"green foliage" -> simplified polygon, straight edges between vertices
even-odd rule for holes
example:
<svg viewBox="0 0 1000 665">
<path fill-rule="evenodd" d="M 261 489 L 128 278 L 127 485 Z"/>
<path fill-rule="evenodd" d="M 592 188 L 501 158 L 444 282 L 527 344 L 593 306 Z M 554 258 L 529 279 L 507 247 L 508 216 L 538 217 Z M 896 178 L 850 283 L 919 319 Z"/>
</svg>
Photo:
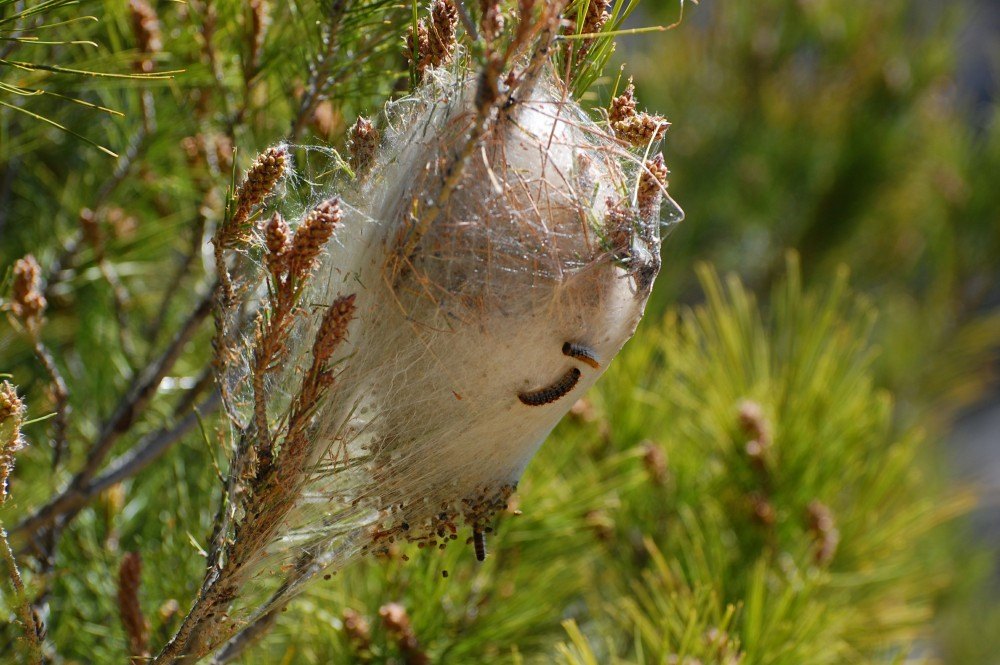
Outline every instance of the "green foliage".
<svg viewBox="0 0 1000 665">
<path fill-rule="evenodd" d="M 669 662 L 669 656 L 698 658 L 707 663 L 813 663 L 880 662 L 908 652 L 928 631 L 935 600 L 955 573 L 939 526 L 969 507 L 969 498 L 935 491 L 922 461 L 928 449 L 918 432 L 893 427 L 891 398 L 872 384 L 869 338 L 872 308 L 846 291 L 844 275 L 826 291 L 802 294 L 794 264 L 777 292 L 773 314 L 764 317 L 747 291 L 733 278 L 724 287 L 708 269 L 702 272 L 708 304 L 646 325 L 591 396 L 599 416 L 565 423 L 547 443 L 521 485 L 518 502 L 525 514 L 503 519 L 485 566 L 474 561 L 467 547 L 431 553 L 405 550 L 412 560 L 365 561 L 323 583 L 289 611 L 266 647 L 246 662 L 270 662 L 289 652 L 306 662 L 349 661 L 355 654 L 341 630 L 340 612 L 348 607 L 369 618 L 377 663 L 396 655 L 393 639 L 379 626 L 378 607 L 393 600 L 408 608 L 419 641 L 436 662 L 551 662 L 559 652 L 571 663 Z M 739 415 L 743 399 L 760 402 L 773 438 L 764 470 L 755 470 Z M 822 537 L 809 525 L 809 506 L 817 500 L 829 506 L 841 538 L 829 561 L 817 560 Z M 754 506 L 759 497 L 771 504 L 773 523 L 762 521 Z M 662 473 L 648 460 L 651 446 L 665 457 Z M 569 644 L 556 647 L 566 620 Z"/>
<path fill-rule="evenodd" d="M 801 254 L 805 279 L 826 282 L 842 262 L 851 266 L 856 284 L 872 296 L 882 313 L 876 337 L 883 350 L 877 371 L 897 393 L 906 412 L 933 399 L 941 423 L 977 397 L 992 378 L 1000 325 L 995 306 L 1000 230 L 992 176 L 1000 169 L 1000 126 L 994 109 L 983 127 L 972 122 L 958 93 L 956 61 L 964 3 L 919 5 L 903 0 L 851 4 L 823 1 L 769 0 L 755 3 L 710 3 L 687 7 L 685 22 L 666 36 L 644 34 L 622 44 L 621 53 L 635 77 L 640 101 L 675 121 L 666 141 L 672 188 L 693 223 L 680 225 L 666 243 L 660 295 L 666 300 L 693 293 L 692 262 L 698 258 L 738 272 L 759 290 L 767 287 L 781 271 L 785 248 L 794 246 Z M 668 23 L 677 16 L 677 5 L 647 3 L 651 22 Z"/>
</svg>

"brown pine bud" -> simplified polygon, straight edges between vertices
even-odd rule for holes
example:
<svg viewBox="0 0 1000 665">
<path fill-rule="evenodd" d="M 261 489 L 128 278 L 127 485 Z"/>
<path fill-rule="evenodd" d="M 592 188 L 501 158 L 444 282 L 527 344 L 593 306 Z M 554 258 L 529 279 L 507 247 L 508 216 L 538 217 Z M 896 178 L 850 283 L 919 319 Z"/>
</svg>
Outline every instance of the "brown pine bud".
<svg viewBox="0 0 1000 665">
<path fill-rule="evenodd" d="M 411 65 L 415 67 L 418 75 L 422 77 L 423 73 L 429 64 L 429 40 L 426 22 L 423 18 L 417 21 L 416 28 L 407 35 L 407 44 L 406 55 Z"/>
<path fill-rule="evenodd" d="M 449 61 L 456 47 L 456 31 L 458 20 L 458 11 L 453 0 L 435 0 L 431 8 L 432 19 L 428 31 L 428 45 L 431 65 L 437 67 Z"/>
<path fill-rule="evenodd" d="M 148 637 L 149 627 L 142 613 L 139 598 L 139 591 L 141 580 L 142 561 L 138 552 L 127 552 L 123 558 L 119 570 L 118 599 L 120 616 L 129 644 L 129 649 L 133 664 L 141 662 L 149 655 L 148 648 Z"/>
<path fill-rule="evenodd" d="M 635 88 L 632 78 L 629 79 L 625 92 L 621 95 L 613 99 L 609 111 L 609 120 L 612 125 L 626 121 L 635 116 L 636 112 Z"/>
<path fill-rule="evenodd" d="M 435 0 L 431 8 L 431 19 L 429 23 L 423 19 L 418 22 L 415 35 L 412 31 L 407 38 L 407 56 L 421 78 L 428 67 L 438 67 L 450 61 L 456 46 L 456 31 L 458 19 L 458 11 L 453 0 Z"/>
<path fill-rule="evenodd" d="M 592 34 L 599 33 L 610 18 L 608 11 L 611 4 L 610 0 L 589 0 L 585 18 L 584 21 L 582 34 Z"/>
<path fill-rule="evenodd" d="M 745 445 L 745 451 L 753 468 L 759 473 L 767 475 L 771 461 L 771 444 L 772 440 L 771 427 L 760 404 L 750 400 L 742 400 L 738 406 L 738 422 L 743 434 L 749 438 Z"/>
<path fill-rule="evenodd" d="M 41 274 L 41 268 L 33 255 L 29 254 L 15 262 L 13 270 L 12 299 L 10 307 L 15 317 L 21 320 L 30 331 L 35 331 L 40 323 L 42 315 L 47 304 L 46 300 L 40 290 Z"/>
<path fill-rule="evenodd" d="M 3 381 L 0 385 L 0 505 L 7 499 L 8 478 L 14 467 L 14 454 L 24 446 L 20 431 L 23 420 L 25 408 L 23 402 L 17 394 L 15 387 L 7 381 Z"/>
<path fill-rule="evenodd" d="M 344 610 L 342 617 L 343 621 L 344 630 L 350 642 L 356 651 L 368 651 L 371 646 L 371 635 L 370 626 L 363 616 L 349 608 Z"/>
<path fill-rule="evenodd" d="M 7 420 L 16 418 L 16 429 L 20 429 L 21 417 L 24 407 L 23 403 L 16 393 L 16 388 L 9 382 L 5 380 L 0 385 L 0 423 L 6 423 Z"/>
<path fill-rule="evenodd" d="M 383 624 L 389 632 L 396 634 L 408 632 L 412 629 L 408 615 L 404 607 L 398 603 L 388 603 L 379 608 L 379 615 L 382 620 Z"/>
<path fill-rule="evenodd" d="M 643 452 L 643 463 L 652 481 L 658 485 L 665 485 L 668 475 L 668 462 L 666 453 L 661 446 L 651 441 L 646 441 L 641 444 Z"/>
<path fill-rule="evenodd" d="M 611 4 L 610 0 L 589 0 L 580 33 L 584 35 L 593 35 L 601 32 L 611 15 L 607 11 Z M 576 49 L 576 61 L 581 63 L 596 40 L 596 37 L 590 37 L 582 40 Z M 576 7 L 568 12 L 569 26 L 568 30 L 571 32 L 575 31 L 576 21 Z"/>
<path fill-rule="evenodd" d="M 630 77 L 625 93 L 613 99 L 608 113 L 609 123 L 616 137 L 627 142 L 634 147 L 644 147 L 663 138 L 670 124 L 664 117 L 647 113 L 637 113 L 636 108 L 635 87 Z"/>
<path fill-rule="evenodd" d="M 645 167 L 640 175 L 638 187 L 637 202 L 640 213 L 643 219 L 647 219 L 657 214 L 662 200 L 662 195 L 667 183 L 668 170 L 665 164 L 662 154 L 658 154 L 653 158 L 646 161 Z"/>
<path fill-rule="evenodd" d="M 597 539 L 602 542 L 610 542 L 614 539 L 615 523 L 607 511 L 600 509 L 594 509 L 587 512 L 584 517 L 585 523 L 592 531 Z"/>
<path fill-rule="evenodd" d="M 379 608 L 379 614 L 387 631 L 395 637 L 398 646 L 403 655 L 406 665 L 423 665 L 429 662 L 429 658 L 421 651 L 409 617 L 404 607 L 397 603 L 389 603 Z"/>
<path fill-rule="evenodd" d="M 234 151 L 232 141 L 230 137 L 224 133 L 216 134 L 213 140 L 214 153 L 218 168 L 221 172 L 227 172 L 232 168 Z"/>
<path fill-rule="evenodd" d="M 630 254 L 633 234 L 637 224 L 637 216 L 635 210 L 624 200 L 616 201 L 608 198 L 604 229 L 605 249 L 611 252 L 613 258 L 620 261 L 626 259 Z"/>
<path fill-rule="evenodd" d="M 310 211 L 303 222 L 295 232 L 291 252 L 289 256 L 289 272 L 292 277 L 300 280 L 306 278 L 313 268 L 317 258 L 342 218 L 340 199 L 335 197 L 322 202 Z"/>
<path fill-rule="evenodd" d="M 129 8 L 132 21 L 133 33 L 138 51 L 145 56 L 136 61 L 136 68 L 143 72 L 151 72 L 153 68 L 153 59 L 149 56 L 158 53 L 162 50 L 162 39 L 158 17 L 154 8 L 145 0 L 129 0 Z"/>
<path fill-rule="evenodd" d="M 482 35 L 487 43 L 493 42 L 502 32 L 504 25 L 504 20 L 499 0 L 480 0 L 480 27 Z"/>
<path fill-rule="evenodd" d="M 184 153 L 188 166 L 193 168 L 202 164 L 202 146 L 204 139 L 203 135 L 199 134 L 198 135 L 185 137 L 181 140 L 180 145 Z"/>
<path fill-rule="evenodd" d="M 175 599 L 169 598 L 161 604 L 157 611 L 158 620 L 161 626 L 166 626 L 171 624 L 180 612 L 180 603 Z"/>
<path fill-rule="evenodd" d="M 321 366 L 326 364 L 346 337 L 349 324 L 354 317 L 356 294 L 338 298 L 327 310 L 322 320 L 315 339 L 313 351 L 315 362 Z"/>
<path fill-rule="evenodd" d="M 813 500 L 808 506 L 807 515 L 809 529 L 814 539 L 814 560 L 817 565 L 825 566 L 831 562 L 839 544 L 840 534 L 835 525 L 833 513 L 826 505 L 817 500 Z"/>
<path fill-rule="evenodd" d="M 236 210 L 220 229 L 217 240 L 225 247 L 229 247 L 238 241 L 245 241 L 246 237 L 244 226 L 254 208 L 261 204 L 271 194 L 274 187 L 287 170 L 290 158 L 286 146 L 275 146 L 268 149 L 257 158 L 248 170 L 243 181 L 236 190 Z"/>
<path fill-rule="evenodd" d="M 768 447 L 772 439 L 770 423 L 766 417 L 763 409 L 759 403 L 749 400 L 742 400 L 738 406 L 738 419 L 741 430 L 751 439 L 757 441 L 764 447 Z"/>
<path fill-rule="evenodd" d="M 134 235 L 139 223 L 137 219 L 118 206 L 111 206 L 104 209 L 103 213 L 104 221 L 107 226 L 107 230 L 113 238 L 120 239 L 127 239 Z"/>
<path fill-rule="evenodd" d="M 316 105 L 308 123 L 317 136 L 328 137 L 342 129 L 343 119 L 330 100 L 323 100 Z"/>
<path fill-rule="evenodd" d="M 81 226 L 81 230 L 84 240 L 92 247 L 100 259 L 103 247 L 103 239 L 100 226 L 97 220 L 97 216 L 93 210 L 85 207 L 79 211 L 79 219 Z"/>
<path fill-rule="evenodd" d="M 349 163 L 358 178 L 364 177 L 372 168 L 380 141 L 380 134 L 371 122 L 365 118 L 359 117 L 351 130 L 350 135 L 349 151 L 350 155 Z"/>
<path fill-rule="evenodd" d="M 264 232 L 266 246 L 268 251 L 266 259 L 269 270 L 275 278 L 283 276 L 287 271 L 287 258 L 292 246 L 292 233 L 289 226 L 280 213 L 275 212 L 265 226 Z"/>
<path fill-rule="evenodd" d="M 249 4 L 250 14 L 249 47 L 249 52 L 245 74 L 248 79 L 258 70 L 260 62 L 260 56 L 269 23 L 269 8 L 266 0 L 250 0 Z"/>
<path fill-rule="evenodd" d="M 663 138 L 670 124 L 664 117 L 643 112 L 637 114 L 626 120 L 611 124 L 616 137 L 628 143 L 634 147 L 644 147 Z"/>
</svg>

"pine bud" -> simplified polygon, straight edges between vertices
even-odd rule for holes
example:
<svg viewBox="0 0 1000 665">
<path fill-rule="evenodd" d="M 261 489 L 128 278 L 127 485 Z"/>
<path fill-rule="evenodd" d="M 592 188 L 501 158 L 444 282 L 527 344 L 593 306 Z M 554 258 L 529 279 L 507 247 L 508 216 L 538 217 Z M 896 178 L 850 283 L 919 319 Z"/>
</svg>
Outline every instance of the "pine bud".
<svg viewBox="0 0 1000 665">
<path fill-rule="evenodd" d="M 504 25 L 504 20 L 501 9 L 500 3 L 496 0 L 480 0 L 480 11 L 481 9 L 480 27 L 483 37 L 487 43 L 494 41 L 502 32 Z"/>
<path fill-rule="evenodd" d="M 249 34 L 249 51 L 247 74 L 251 74 L 258 69 L 260 62 L 260 55 L 269 22 L 269 8 L 266 0 L 250 0 L 249 4 L 251 24 Z"/>
<path fill-rule="evenodd" d="M 351 131 L 349 147 L 350 157 L 349 163 L 358 178 L 364 177 L 372 168 L 380 141 L 380 133 L 368 119 L 359 116 Z"/>
<path fill-rule="evenodd" d="M 47 304 L 46 299 L 40 291 L 41 269 L 33 255 L 29 254 L 15 262 L 13 272 L 12 301 L 10 305 L 11 310 L 16 317 L 21 320 L 30 331 L 36 330 L 41 321 L 42 315 Z"/>
<path fill-rule="evenodd" d="M 344 629 L 349 641 L 356 652 L 367 652 L 371 647 L 371 631 L 368 623 L 363 616 L 349 608 L 344 610 L 342 617 Z"/>
<path fill-rule="evenodd" d="M 314 343 L 313 353 L 315 362 L 322 366 L 331 358 L 340 344 L 346 337 L 348 325 L 353 317 L 356 295 L 339 297 L 327 310 L 323 318 Z"/>
<path fill-rule="evenodd" d="M 456 31 L 458 20 L 458 11 L 453 0 L 435 0 L 432 6 L 432 17 L 428 37 L 428 45 L 431 65 L 437 67 L 449 61 L 456 47 Z"/>
<path fill-rule="evenodd" d="M 289 273 L 296 279 L 303 279 L 311 272 L 318 256 L 342 218 L 342 212 L 339 198 L 332 198 L 321 203 L 308 213 L 301 226 L 296 230 L 289 259 Z"/>
<path fill-rule="evenodd" d="M 14 453 L 24 446 L 20 432 L 25 408 L 13 385 L 7 381 L 3 381 L 0 385 L 0 505 L 4 502 L 7 496 L 8 478 L 14 467 Z"/>
<path fill-rule="evenodd" d="M 138 51 L 144 56 L 137 61 L 136 68 L 143 72 L 151 72 L 153 68 L 153 60 L 150 56 L 160 52 L 162 48 L 162 38 L 158 16 L 154 8 L 145 0 L 130 0 L 129 5 L 134 35 Z"/>
<path fill-rule="evenodd" d="M 588 34 L 592 35 L 600 33 L 611 16 L 607 11 L 610 6 L 610 0 L 588 0 L 586 12 L 580 34 Z M 582 40 L 576 51 L 576 62 L 582 62 L 596 40 L 596 36 Z M 575 6 L 567 17 L 570 21 L 570 25 L 576 27 L 576 11 Z"/>
<path fill-rule="evenodd" d="M 636 115 L 636 101 L 634 96 L 635 88 L 632 78 L 630 78 L 625 91 L 622 95 L 613 98 L 609 112 L 609 120 L 612 125 L 628 120 Z"/>
<path fill-rule="evenodd" d="M 644 219 L 654 216 L 658 212 L 663 193 L 666 188 L 668 172 L 662 153 L 646 161 L 644 170 L 640 174 L 637 197 L 637 202 L 640 214 Z"/>
<path fill-rule="evenodd" d="M 631 77 L 624 93 L 613 99 L 609 111 L 609 123 L 616 137 L 628 143 L 634 147 L 644 147 L 663 138 L 669 126 L 669 122 L 661 116 L 636 112 L 635 88 Z"/>
<path fill-rule="evenodd" d="M 276 278 L 283 276 L 287 271 L 287 258 L 292 246 L 292 233 L 289 226 L 280 213 L 275 212 L 269 220 L 264 229 L 265 241 L 268 252 L 266 259 L 269 271 Z"/>
<path fill-rule="evenodd" d="M 825 566 L 831 562 L 839 544 L 840 534 L 835 525 L 833 513 L 826 505 L 816 499 L 809 503 L 807 511 L 808 525 L 815 541 L 814 554 L 814 560 L 817 565 Z"/>
<path fill-rule="evenodd" d="M 245 231 L 243 227 L 253 209 L 262 203 L 271 194 L 274 187 L 287 170 L 290 157 L 285 146 L 276 146 L 268 149 L 257 158 L 248 170 L 243 181 L 237 189 L 235 211 L 220 230 L 218 240 L 224 247 L 230 247 L 238 241 L 245 241 Z"/>
<path fill-rule="evenodd" d="M 458 12 L 453 0 L 435 0 L 431 8 L 431 18 L 430 23 L 421 18 L 417 25 L 416 34 L 411 33 L 407 38 L 407 56 L 416 69 L 418 74 L 422 78 L 426 70 L 431 67 L 438 67 L 450 61 L 456 47 L 456 31 L 458 20 Z"/>
<path fill-rule="evenodd" d="M 149 626 L 142 613 L 139 598 L 139 590 L 141 581 L 142 561 L 138 552 L 128 552 L 122 559 L 119 570 L 118 599 L 120 616 L 129 645 L 129 650 L 133 663 L 142 662 L 148 655 L 148 638 Z"/>
<path fill-rule="evenodd" d="M 663 138 L 670 124 L 664 117 L 643 112 L 635 115 L 627 120 L 611 124 L 616 136 L 634 147 L 644 147 Z"/>
</svg>

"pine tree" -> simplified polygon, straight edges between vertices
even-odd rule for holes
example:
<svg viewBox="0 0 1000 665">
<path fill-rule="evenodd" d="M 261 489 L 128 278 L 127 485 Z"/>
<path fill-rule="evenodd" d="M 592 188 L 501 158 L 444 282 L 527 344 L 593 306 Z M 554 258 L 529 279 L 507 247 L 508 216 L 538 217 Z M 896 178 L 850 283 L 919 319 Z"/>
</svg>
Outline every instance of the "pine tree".
<svg viewBox="0 0 1000 665">
<path fill-rule="evenodd" d="M 242 662 L 547 662 L 788 663 L 896 662 L 962 632 L 938 633 L 942 599 L 979 579 L 963 566 L 958 522 L 974 499 L 943 482 L 933 444 L 947 418 L 927 416 L 931 403 L 950 413 L 981 395 L 1000 334 L 984 281 L 996 276 L 995 196 L 987 177 L 998 158 L 995 128 L 976 141 L 937 96 L 953 65 L 942 53 L 956 23 L 912 33 L 903 0 L 844 12 L 820 3 L 772 2 L 758 8 L 677 6 L 689 15 L 669 33 L 673 10 L 635 0 L 542 0 L 406 3 L 385 0 L 45 2 L 0 1 L 0 291 L 8 324 L 0 328 L 0 488 L 4 589 L 0 650 L 23 661 L 184 662 L 186 650 Z M 261 555 L 271 524 L 299 506 L 293 481 L 310 469 L 308 425 L 342 370 L 361 303 L 350 290 L 328 303 L 315 302 L 323 257 L 348 244 L 336 234 L 371 223 L 349 196 L 379 190 L 376 182 L 411 146 L 397 125 L 408 113 L 468 95 L 469 122 L 443 141 L 441 186 L 433 201 L 412 200 L 389 274 L 426 288 L 411 258 L 432 239 L 442 197 L 463 200 L 463 168 L 481 176 L 482 191 L 504 190 L 504 173 L 476 169 L 490 121 L 528 102 L 517 94 L 549 84 L 585 105 L 573 123 L 598 122 L 604 166 L 578 160 L 564 180 L 587 192 L 594 246 L 641 288 L 661 268 L 655 226 L 679 221 L 665 182 L 694 215 L 662 247 L 663 271 L 643 325 L 597 386 L 574 404 L 513 491 L 470 522 L 477 549 L 489 524 L 489 554 L 479 563 L 471 544 L 442 549 L 398 541 L 323 574 L 296 598 L 280 596 L 310 559 Z M 637 184 L 628 196 L 606 197 L 599 180 L 621 167 Z M 821 51 L 807 93 L 791 85 L 812 48 Z M 908 254 L 914 224 L 938 241 Z M 542 388 L 540 400 L 559 400 L 574 380 Z M 626 48 L 635 34 L 653 46 L 649 59 Z M 619 75 L 610 64 L 619 43 L 630 61 Z M 921 189 L 929 174 L 946 189 L 944 199 Z M 252 580 L 232 571 L 247 562 L 267 573 Z M 858 61 L 847 82 L 826 76 Z M 576 364 L 605 366 L 583 348 Z M 732 276 L 693 262 L 707 256 Z M 918 151 L 902 135 L 922 131 Z M 666 136 L 665 160 L 651 151 Z"/>
</svg>

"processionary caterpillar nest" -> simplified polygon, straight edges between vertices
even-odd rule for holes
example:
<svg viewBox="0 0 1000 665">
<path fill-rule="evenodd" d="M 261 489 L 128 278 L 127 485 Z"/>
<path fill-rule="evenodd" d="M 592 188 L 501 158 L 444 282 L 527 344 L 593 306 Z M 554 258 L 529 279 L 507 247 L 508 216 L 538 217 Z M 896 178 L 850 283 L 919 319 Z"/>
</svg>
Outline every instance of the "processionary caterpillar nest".
<svg viewBox="0 0 1000 665">
<path fill-rule="evenodd" d="M 432 69 L 415 95 L 389 106 L 382 124 L 384 136 L 371 172 L 342 189 L 344 217 L 303 301 L 312 309 L 290 337 L 286 365 L 271 378 L 273 418 L 279 419 L 310 360 L 310 345 L 325 309 L 339 297 L 356 294 L 347 340 L 336 353 L 336 382 L 316 406 L 311 428 L 313 469 L 277 537 L 261 555 L 258 578 L 286 570 L 274 599 L 284 598 L 317 572 L 363 553 L 384 551 L 397 540 L 435 548 L 476 533 L 477 550 L 538 447 L 576 399 L 593 384 L 637 327 L 658 268 L 661 207 L 673 222 L 681 216 L 658 179 L 651 195 L 646 159 L 631 152 L 579 108 L 559 81 L 544 77 L 512 104 L 493 112 L 473 145 L 466 142 L 479 117 L 476 81 Z"/>
</svg>

